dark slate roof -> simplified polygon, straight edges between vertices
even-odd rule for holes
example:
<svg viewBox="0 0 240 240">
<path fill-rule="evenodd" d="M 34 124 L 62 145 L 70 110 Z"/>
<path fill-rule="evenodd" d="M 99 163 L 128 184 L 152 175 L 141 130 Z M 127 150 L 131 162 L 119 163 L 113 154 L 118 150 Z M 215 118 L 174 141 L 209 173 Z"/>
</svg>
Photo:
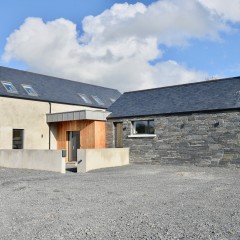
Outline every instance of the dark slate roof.
<svg viewBox="0 0 240 240">
<path fill-rule="evenodd" d="M 0 82 L 0 96 L 12 97 L 26 99 L 30 99 L 34 100 L 68 104 L 86 106 L 94 107 L 99 108 L 107 108 L 113 103 L 109 98 L 116 99 L 121 95 L 118 90 L 97 86 L 79 82 L 58 78 L 39 74 L 8 68 L 0 66 L 0 81 L 6 81 L 10 82 L 14 85 L 18 92 L 18 94 L 10 93 L 7 92 L 2 84 Z M 20 84 L 31 85 L 38 94 L 38 96 L 29 96 Z M 81 97 L 78 96 L 78 93 L 85 94 L 90 97 L 92 104 L 88 104 L 83 101 Z M 96 101 L 92 99 L 91 96 L 97 96 L 103 101 L 105 105 L 99 105 Z"/>
<path fill-rule="evenodd" d="M 108 118 L 115 118 L 141 116 L 158 115 L 192 112 L 209 111 L 215 110 L 240 109 L 240 77 L 226 79 L 214 80 L 174 86 L 153 89 L 130 92 L 125 93 L 107 110 L 113 113 Z"/>
</svg>

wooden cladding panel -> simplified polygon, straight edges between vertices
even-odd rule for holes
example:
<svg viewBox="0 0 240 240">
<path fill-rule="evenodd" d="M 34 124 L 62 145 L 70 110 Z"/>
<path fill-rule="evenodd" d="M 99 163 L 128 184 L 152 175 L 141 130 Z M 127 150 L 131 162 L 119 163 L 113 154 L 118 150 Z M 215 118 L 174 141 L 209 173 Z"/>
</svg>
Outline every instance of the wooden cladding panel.
<svg viewBox="0 0 240 240">
<path fill-rule="evenodd" d="M 95 121 L 85 120 L 83 121 L 69 121 L 58 123 L 57 132 L 57 148 L 60 149 L 65 149 L 67 150 L 67 154 L 66 161 L 68 161 L 68 131 L 80 131 L 80 148 L 86 149 L 89 148 L 105 148 L 106 144 L 106 123 L 103 121 Z"/>
<path fill-rule="evenodd" d="M 84 149 L 89 148 L 95 148 L 95 134 L 94 121 L 92 121 L 89 125 L 89 123 L 84 124 L 83 128 L 80 131 L 80 147 Z"/>
<path fill-rule="evenodd" d="M 95 148 L 106 148 L 106 122 L 102 121 L 95 121 Z"/>
<path fill-rule="evenodd" d="M 58 133 L 57 135 L 58 149 L 66 149 L 67 139 L 67 132 L 70 131 L 80 131 L 80 143 L 82 148 L 89 148 L 94 147 L 94 121 L 65 121 L 67 122 L 62 122 L 58 124 Z"/>
</svg>

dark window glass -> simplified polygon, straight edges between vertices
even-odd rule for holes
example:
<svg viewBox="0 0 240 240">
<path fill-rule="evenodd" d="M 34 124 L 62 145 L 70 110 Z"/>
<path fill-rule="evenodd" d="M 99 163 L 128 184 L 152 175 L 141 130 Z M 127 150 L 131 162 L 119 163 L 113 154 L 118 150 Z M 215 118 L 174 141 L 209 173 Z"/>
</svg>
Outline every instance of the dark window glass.
<svg viewBox="0 0 240 240">
<path fill-rule="evenodd" d="M 133 122 L 134 130 L 134 134 L 153 134 L 155 133 L 154 126 L 154 121 L 152 120 L 147 120 L 143 121 L 137 121 Z"/>
<path fill-rule="evenodd" d="M 23 149 L 23 140 L 24 130 L 22 129 L 13 129 L 13 144 L 12 148 L 15 149 Z"/>
</svg>

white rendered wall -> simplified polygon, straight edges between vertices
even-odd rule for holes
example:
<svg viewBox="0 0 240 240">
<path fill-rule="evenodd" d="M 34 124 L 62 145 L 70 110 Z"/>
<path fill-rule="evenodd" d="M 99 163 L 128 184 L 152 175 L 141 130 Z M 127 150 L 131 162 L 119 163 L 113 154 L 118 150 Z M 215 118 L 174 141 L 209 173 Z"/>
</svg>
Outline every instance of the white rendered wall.
<svg viewBox="0 0 240 240">
<path fill-rule="evenodd" d="M 12 133 L 13 129 L 24 129 L 24 149 L 49 149 L 49 127 L 46 121 L 46 115 L 50 110 L 50 106 L 48 102 L 42 102 L 38 101 L 26 100 L 14 98 L 0 97 L 0 149 L 12 149 Z M 87 107 L 62 104 L 51 103 L 51 112 L 54 113 L 61 112 L 82 110 L 87 109 L 95 110 L 97 108 L 91 108 Z M 57 149 L 56 134 L 56 125 L 54 124 L 51 128 L 52 132 L 50 133 L 51 149 Z"/>
<path fill-rule="evenodd" d="M 49 133 L 48 126 L 46 123 L 46 115 L 49 111 L 49 104 L 44 102 L 32 101 L 12 98 L 0 97 L 0 149 L 12 149 L 12 133 L 13 129 L 24 129 L 24 149 L 48 149 Z"/>
</svg>

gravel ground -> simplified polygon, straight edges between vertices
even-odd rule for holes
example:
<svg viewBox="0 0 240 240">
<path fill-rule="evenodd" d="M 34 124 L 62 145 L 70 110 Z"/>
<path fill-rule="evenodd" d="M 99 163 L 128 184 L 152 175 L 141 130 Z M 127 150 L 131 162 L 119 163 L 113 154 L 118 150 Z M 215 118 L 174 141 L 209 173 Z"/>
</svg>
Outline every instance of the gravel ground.
<svg viewBox="0 0 240 240">
<path fill-rule="evenodd" d="M 84 174 L 69 172 L 65 175 L 49 172 L 0 168 L 0 240 L 6 240 L 17 239 L 21 240 L 32 239 L 147 239 L 240 239 L 240 169 L 187 167 L 148 165 L 131 165 L 124 167 L 99 170 Z"/>
</svg>

